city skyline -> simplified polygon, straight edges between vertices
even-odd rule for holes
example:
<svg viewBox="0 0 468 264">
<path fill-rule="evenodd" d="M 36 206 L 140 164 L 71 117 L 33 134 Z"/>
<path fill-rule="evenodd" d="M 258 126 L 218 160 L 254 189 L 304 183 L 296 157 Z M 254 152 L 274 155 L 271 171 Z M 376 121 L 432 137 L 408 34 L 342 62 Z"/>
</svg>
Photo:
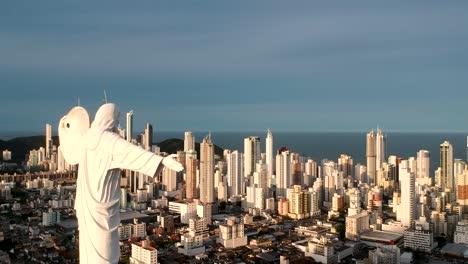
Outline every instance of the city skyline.
<svg viewBox="0 0 468 264">
<path fill-rule="evenodd" d="M 275 131 L 366 131 L 379 125 L 386 131 L 462 132 L 467 130 L 464 120 L 457 117 L 464 112 L 468 90 L 463 88 L 468 81 L 466 75 L 468 51 L 464 48 L 468 42 L 466 10 L 468 3 L 439 1 L 377 3 L 366 1 L 343 3 L 298 2 L 294 4 L 273 2 L 237 3 L 221 3 L 210 1 L 186 3 L 144 3 L 139 6 L 120 3 L 97 3 L 88 6 L 44 1 L 24 5 L 17 1 L 1 4 L 0 13 L 0 55 L 3 59 L 0 65 L 0 79 L 2 86 L 0 121 L 3 132 L 43 132 L 43 123 L 51 123 L 54 129 L 63 112 L 79 102 L 87 108 L 95 110 L 103 101 L 103 89 L 107 92 L 109 101 L 120 105 L 122 124 L 125 113 L 133 109 L 136 115 L 134 127 L 142 131 L 148 121 L 156 131 L 262 131 L 269 128 Z M 439 107 L 441 102 L 449 102 L 443 108 Z"/>
</svg>

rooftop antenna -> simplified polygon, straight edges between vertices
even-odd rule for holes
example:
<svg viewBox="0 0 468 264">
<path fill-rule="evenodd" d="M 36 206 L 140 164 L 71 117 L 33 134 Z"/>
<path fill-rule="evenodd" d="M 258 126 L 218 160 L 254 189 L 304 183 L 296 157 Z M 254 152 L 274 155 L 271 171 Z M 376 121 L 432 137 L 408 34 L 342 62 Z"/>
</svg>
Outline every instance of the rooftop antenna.
<svg viewBox="0 0 468 264">
<path fill-rule="evenodd" d="M 77 106 L 80 106 L 80 97 L 78 97 L 77 102 Z"/>
<path fill-rule="evenodd" d="M 104 89 L 104 101 L 106 105 L 108 103 L 106 91 Z"/>
</svg>

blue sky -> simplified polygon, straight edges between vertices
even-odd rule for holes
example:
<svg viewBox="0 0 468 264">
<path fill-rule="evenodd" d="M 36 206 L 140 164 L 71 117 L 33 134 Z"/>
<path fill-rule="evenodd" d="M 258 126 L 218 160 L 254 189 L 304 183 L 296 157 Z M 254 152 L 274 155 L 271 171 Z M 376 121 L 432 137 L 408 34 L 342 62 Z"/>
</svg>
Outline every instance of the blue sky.
<svg viewBox="0 0 468 264">
<path fill-rule="evenodd" d="M 142 130 L 147 121 L 153 123 L 155 130 L 238 131 L 271 129 L 275 131 L 366 131 L 378 125 L 388 131 L 468 131 L 468 1 L 140 1 L 136 2 L 104 1 L 85 3 L 81 1 L 9 1 L 0 3 L 0 131 L 43 131 L 45 123 L 57 124 L 60 117 L 75 105 L 78 98 L 93 116 L 101 102 L 104 88 L 110 100 L 119 104 L 122 113 L 134 109 L 136 130 Z"/>
</svg>

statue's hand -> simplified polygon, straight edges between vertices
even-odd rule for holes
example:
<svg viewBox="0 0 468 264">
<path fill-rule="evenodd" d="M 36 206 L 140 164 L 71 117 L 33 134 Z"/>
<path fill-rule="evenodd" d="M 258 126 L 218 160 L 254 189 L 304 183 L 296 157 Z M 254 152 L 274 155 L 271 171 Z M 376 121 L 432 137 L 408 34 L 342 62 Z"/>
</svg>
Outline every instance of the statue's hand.
<svg viewBox="0 0 468 264">
<path fill-rule="evenodd" d="M 162 160 L 163 165 L 169 169 L 173 170 L 177 172 L 179 172 L 183 170 L 183 166 L 178 162 L 175 160 L 173 159 L 177 157 L 177 154 L 173 154 L 166 157 Z"/>
</svg>

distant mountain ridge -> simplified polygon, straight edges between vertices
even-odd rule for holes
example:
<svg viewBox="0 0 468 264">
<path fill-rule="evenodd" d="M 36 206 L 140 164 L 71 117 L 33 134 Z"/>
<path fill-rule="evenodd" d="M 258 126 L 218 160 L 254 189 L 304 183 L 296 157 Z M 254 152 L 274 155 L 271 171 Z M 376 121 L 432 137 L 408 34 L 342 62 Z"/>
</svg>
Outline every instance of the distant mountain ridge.
<svg viewBox="0 0 468 264">
<path fill-rule="evenodd" d="M 21 162 L 25 160 L 25 156 L 30 150 L 37 149 L 41 147 L 45 147 L 45 136 L 41 135 L 36 136 L 20 137 L 5 141 L 0 139 L 0 151 L 8 150 L 12 152 L 12 158 L 11 162 Z M 57 135 L 52 138 L 54 145 L 58 145 L 59 140 Z"/>
<path fill-rule="evenodd" d="M 45 136 L 41 135 L 36 136 L 20 137 L 5 141 L 0 139 L 0 153 L 4 150 L 8 150 L 12 152 L 12 158 L 11 162 L 19 163 L 25 160 L 25 156 L 29 153 L 30 150 L 37 149 L 41 147 L 45 147 Z M 169 154 L 175 153 L 180 150 L 183 150 L 184 146 L 184 141 L 180 139 L 175 138 L 171 138 L 155 144 L 160 147 L 161 152 L 171 153 Z M 223 157 L 223 149 L 215 145 L 215 154 Z M 59 139 L 57 135 L 52 138 L 54 145 L 59 145 Z M 195 147 L 198 156 L 200 152 L 200 143 L 196 143 Z M 2 160 L 1 156 L 0 160 Z"/>
</svg>

